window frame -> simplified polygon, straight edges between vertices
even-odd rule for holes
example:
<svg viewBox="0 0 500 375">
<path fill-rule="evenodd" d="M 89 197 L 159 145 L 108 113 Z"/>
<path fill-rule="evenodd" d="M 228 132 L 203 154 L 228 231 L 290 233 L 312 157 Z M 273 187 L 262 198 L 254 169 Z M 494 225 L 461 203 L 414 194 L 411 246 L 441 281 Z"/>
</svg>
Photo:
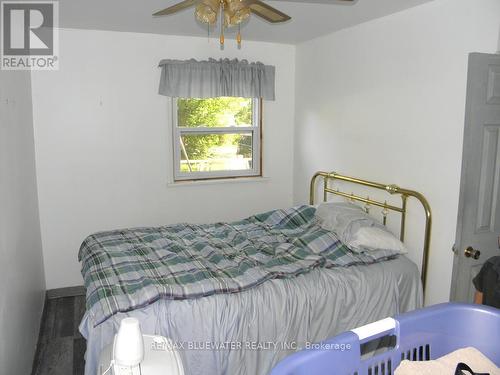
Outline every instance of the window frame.
<svg viewBox="0 0 500 375">
<path fill-rule="evenodd" d="M 173 157 L 173 174 L 174 182 L 189 181 L 189 180 L 198 181 L 202 180 L 223 179 L 250 177 L 262 177 L 262 98 L 252 98 L 252 126 L 246 127 L 208 127 L 204 126 L 196 127 L 178 127 L 178 98 L 172 98 L 172 135 Z M 181 150 L 180 139 L 181 135 L 190 134 L 198 135 L 215 134 L 241 134 L 243 133 L 251 133 L 252 137 L 252 169 L 244 170 L 231 170 L 215 171 L 193 172 L 182 172 L 180 167 L 181 163 Z"/>
</svg>

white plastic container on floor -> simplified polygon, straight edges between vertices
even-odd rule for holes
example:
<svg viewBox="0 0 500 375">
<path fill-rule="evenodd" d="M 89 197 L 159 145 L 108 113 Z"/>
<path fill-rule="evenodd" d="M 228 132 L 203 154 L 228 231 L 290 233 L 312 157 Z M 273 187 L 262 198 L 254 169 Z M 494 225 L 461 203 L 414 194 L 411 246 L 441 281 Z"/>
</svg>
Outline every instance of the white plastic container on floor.
<svg viewBox="0 0 500 375">
<path fill-rule="evenodd" d="M 110 368 L 112 359 L 113 343 L 105 347 L 101 353 L 97 375 L 134 375 L 138 373 L 142 375 L 162 375 L 166 374 L 173 375 L 184 375 L 184 370 L 181 358 L 173 343 L 168 339 L 162 336 L 143 335 L 144 351 L 144 358 L 140 364 L 140 371 L 131 369 L 126 370 L 118 374 L 113 372 L 113 367 Z"/>
</svg>

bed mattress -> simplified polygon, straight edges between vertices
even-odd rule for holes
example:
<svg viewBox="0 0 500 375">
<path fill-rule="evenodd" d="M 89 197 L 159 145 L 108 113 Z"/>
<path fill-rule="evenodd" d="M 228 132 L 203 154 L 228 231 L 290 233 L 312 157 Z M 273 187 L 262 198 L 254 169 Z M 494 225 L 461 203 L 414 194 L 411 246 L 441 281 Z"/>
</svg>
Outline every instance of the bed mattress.
<svg viewBox="0 0 500 375">
<path fill-rule="evenodd" d="M 306 205 L 269 211 L 235 222 L 197 225 L 184 223 L 158 227 L 123 229 L 96 233 L 90 236 L 83 242 L 79 254 L 87 295 L 87 306 L 91 311 L 97 325 L 119 312 L 125 312 L 144 307 L 160 299 L 194 299 L 215 294 L 232 294 L 253 288 L 272 279 L 292 278 L 317 268 L 345 267 L 360 264 L 371 264 L 396 256 L 399 252 L 389 249 L 378 249 L 359 253 L 352 251 L 340 241 L 334 231 L 322 227 L 316 215 L 316 208 Z"/>
<path fill-rule="evenodd" d="M 143 333 L 168 336 L 179 350 L 187 374 L 227 375 L 266 375 L 281 359 L 295 351 L 349 329 L 393 315 L 421 307 L 423 300 L 419 273 L 415 264 L 402 255 L 394 259 L 368 265 L 359 265 L 348 267 L 318 268 L 294 278 L 270 280 L 254 288 L 233 294 L 218 294 L 194 299 L 180 300 L 159 300 L 145 307 L 126 313 L 119 313 L 99 324 L 93 320 L 91 312 L 87 311 L 80 326 L 81 333 L 87 340 L 85 375 L 95 375 L 100 351 L 112 341 L 122 319 L 129 316 L 137 318 L 140 322 Z"/>
</svg>

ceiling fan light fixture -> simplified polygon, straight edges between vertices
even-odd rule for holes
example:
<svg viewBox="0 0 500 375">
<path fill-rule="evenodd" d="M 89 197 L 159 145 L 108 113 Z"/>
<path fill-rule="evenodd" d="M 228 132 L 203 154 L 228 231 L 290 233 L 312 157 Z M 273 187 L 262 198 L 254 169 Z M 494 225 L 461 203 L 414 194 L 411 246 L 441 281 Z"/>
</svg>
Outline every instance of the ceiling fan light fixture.
<svg viewBox="0 0 500 375">
<path fill-rule="evenodd" d="M 224 45 L 224 32 L 226 27 L 233 27 L 238 26 L 238 33 L 236 39 L 239 47 L 241 47 L 241 33 L 240 28 L 242 23 L 249 18 L 252 13 L 272 23 L 279 23 L 289 21 L 291 17 L 265 3 L 261 0 L 182 0 L 181 2 L 159 11 L 155 12 L 152 16 L 163 16 L 172 14 L 195 5 L 195 17 L 198 21 L 208 25 L 208 31 L 210 27 L 216 25 L 219 19 L 220 25 L 220 38 L 221 49 Z"/>
<path fill-rule="evenodd" d="M 216 25 L 220 5 L 219 0 L 205 0 L 196 5 L 195 11 L 195 16 L 198 21 L 211 25 Z"/>
<path fill-rule="evenodd" d="M 227 27 L 237 26 L 250 17 L 251 11 L 249 7 L 243 1 L 239 0 L 225 0 L 226 3 L 225 8 L 225 23 Z"/>
<path fill-rule="evenodd" d="M 241 23 L 250 17 L 251 11 L 247 4 L 241 0 L 203 0 L 195 7 L 195 16 L 198 21 L 208 24 L 210 26 L 216 25 L 218 17 L 220 21 L 220 31 L 219 40 L 222 49 L 225 41 L 224 33 L 226 28 L 229 27 L 240 26 Z M 241 34 L 240 29 L 238 29 L 237 41 L 239 48 L 241 45 Z"/>
</svg>

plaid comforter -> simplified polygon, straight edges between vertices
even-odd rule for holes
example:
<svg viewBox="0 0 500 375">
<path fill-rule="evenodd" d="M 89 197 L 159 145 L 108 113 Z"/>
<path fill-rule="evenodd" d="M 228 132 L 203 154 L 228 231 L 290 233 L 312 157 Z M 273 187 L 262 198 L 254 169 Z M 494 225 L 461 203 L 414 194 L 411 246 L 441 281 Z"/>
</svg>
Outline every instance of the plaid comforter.
<svg viewBox="0 0 500 375">
<path fill-rule="evenodd" d="M 84 241 L 79 251 L 79 260 L 82 264 L 82 273 L 87 291 L 87 306 L 97 325 L 118 312 L 124 312 L 145 306 L 161 298 L 172 299 L 196 298 L 219 293 L 235 293 L 254 287 L 270 279 L 293 277 L 307 272 L 317 267 L 347 266 L 357 264 L 369 264 L 395 255 L 384 251 L 357 254 L 352 252 L 340 242 L 333 232 L 322 229 L 315 218 L 315 208 L 311 206 L 301 206 L 288 209 L 276 210 L 250 217 L 241 221 L 203 225 L 179 224 L 153 228 L 141 228 L 109 231 L 93 234 Z"/>
</svg>

